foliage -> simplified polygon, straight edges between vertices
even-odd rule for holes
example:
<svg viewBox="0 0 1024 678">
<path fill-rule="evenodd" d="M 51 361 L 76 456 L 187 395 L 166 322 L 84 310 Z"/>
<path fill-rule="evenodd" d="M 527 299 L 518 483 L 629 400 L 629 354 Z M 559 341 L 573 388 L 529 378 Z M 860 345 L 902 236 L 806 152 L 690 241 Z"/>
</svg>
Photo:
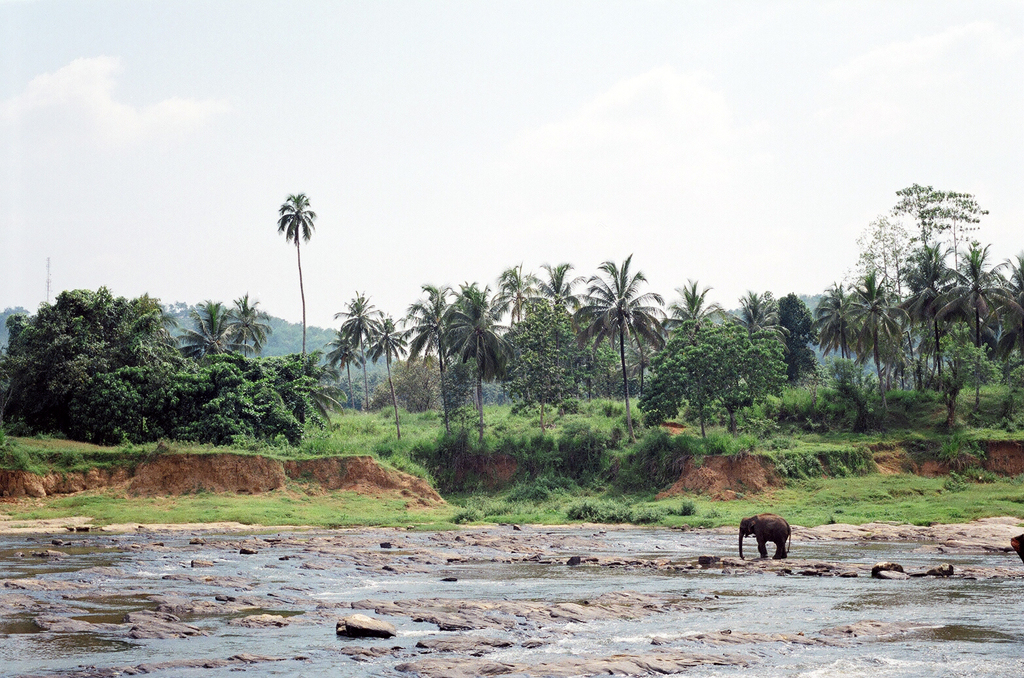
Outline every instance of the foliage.
<svg viewBox="0 0 1024 678">
<path fill-rule="evenodd" d="M 809 345 L 818 339 L 813 327 L 813 319 L 807 305 L 796 295 L 791 293 L 779 300 L 779 324 L 786 330 L 784 359 L 786 364 L 787 377 L 790 384 L 798 383 L 814 370 L 817 364 L 817 359 Z"/>
<path fill-rule="evenodd" d="M 946 426 L 951 431 L 956 424 L 958 399 L 961 391 L 969 385 L 974 385 L 980 389 L 980 385 L 997 377 L 997 369 L 987 358 L 985 349 L 972 345 L 967 328 L 961 325 L 953 328 L 946 337 L 942 338 L 941 344 L 945 368 L 940 379 L 940 387 L 947 410 Z"/>
<path fill-rule="evenodd" d="M 566 311 L 557 309 L 546 301 L 535 301 L 527 306 L 523 318 L 510 333 L 509 340 L 516 357 L 509 375 L 508 387 L 511 395 L 528 404 L 537 403 L 540 407 L 540 431 L 545 429 L 544 416 L 545 405 L 559 402 L 572 392 L 573 381 L 571 369 L 574 361 L 575 343 L 570 319 Z"/>
</svg>

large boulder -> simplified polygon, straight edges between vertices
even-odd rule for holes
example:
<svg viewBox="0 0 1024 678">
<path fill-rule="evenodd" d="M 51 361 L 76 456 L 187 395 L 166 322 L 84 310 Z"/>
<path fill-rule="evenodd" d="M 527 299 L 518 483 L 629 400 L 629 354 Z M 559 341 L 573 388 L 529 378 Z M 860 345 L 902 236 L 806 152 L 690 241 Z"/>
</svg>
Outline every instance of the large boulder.
<svg viewBox="0 0 1024 678">
<path fill-rule="evenodd" d="M 374 637 L 389 638 L 397 635 L 397 631 L 392 624 L 361 614 L 355 614 L 343 618 L 336 623 L 336 634 L 351 637 Z"/>
</svg>

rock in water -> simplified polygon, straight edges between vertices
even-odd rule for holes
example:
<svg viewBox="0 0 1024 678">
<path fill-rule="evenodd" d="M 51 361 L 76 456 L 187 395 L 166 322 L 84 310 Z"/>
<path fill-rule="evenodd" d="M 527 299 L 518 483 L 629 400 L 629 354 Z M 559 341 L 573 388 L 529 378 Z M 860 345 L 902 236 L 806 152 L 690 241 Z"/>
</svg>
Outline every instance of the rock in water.
<svg viewBox="0 0 1024 678">
<path fill-rule="evenodd" d="M 952 565 L 948 563 L 942 563 L 942 564 L 927 571 L 926 576 L 951 577 L 954 573 L 954 569 Z"/>
<path fill-rule="evenodd" d="M 872 577 L 880 578 L 880 572 L 894 572 L 903 573 L 904 569 L 900 564 L 889 562 L 878 562 L 872 568 L 871 573 Z"/>
<path fill-rule="evenodd" d="M 361 614 L 354 614 L 338 621 L 336 627 L 336 634 L 352 637 L 376 637 L 389 638 L 397 635 L 397 631 L 392 624 Z"/>
<path fill-rule="evenodd" d="M 580 565 L 582 561 L 580 556 L 572 556 L 567 560 L 567 565 L 572 566 L 576 566 Z"/>
<path fill-rule="evenodd" d="M 259 552 L 255 549 L 247 547 L 243 547 L 238 551 L 242 555 L 255 555 Z"/>
</svg>

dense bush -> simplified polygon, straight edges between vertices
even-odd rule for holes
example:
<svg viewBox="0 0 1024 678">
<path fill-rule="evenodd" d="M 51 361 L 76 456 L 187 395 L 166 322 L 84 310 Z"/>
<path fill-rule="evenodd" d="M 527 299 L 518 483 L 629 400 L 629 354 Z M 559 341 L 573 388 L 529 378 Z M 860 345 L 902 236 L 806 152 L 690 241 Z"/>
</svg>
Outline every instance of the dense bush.
<svg viewBox="0 0 1024 678">
<path fill-rule="evenodd" d="M 569 520 L 600 523 L 621 523 L 644 524 L 656 523 L 665 517 L 666 511 L 660 508 L 647 506 L 637 507 L 632 507 L 624 503 L 598 499 L 584 498 L 571 503 L 566 510 L 566 515 Z"/>
</svg>

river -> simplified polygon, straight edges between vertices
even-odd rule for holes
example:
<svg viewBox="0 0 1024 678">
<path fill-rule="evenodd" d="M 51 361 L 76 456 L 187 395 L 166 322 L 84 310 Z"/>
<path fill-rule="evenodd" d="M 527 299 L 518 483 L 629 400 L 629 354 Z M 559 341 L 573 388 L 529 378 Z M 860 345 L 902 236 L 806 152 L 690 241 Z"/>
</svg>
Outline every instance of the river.
<svg viewBox="0 0 1024 678">
<path fill-rule="evenodd" d="M 238 535 L 139 532 L 0 536 L 0 674 L 11 676 L 110 676 L 145 671 L 158 676 L 226 677 L 242 669 L 249 675 L 323 677 L 455 675 L 456 668 L 510 675 L 572 675 L 568 660 L 643 661 L 705 658 L 682 671 L 691 676 L 1024 676 L 1024 585 L 1014 576 L 933 577 L 887 580 L 870 578 L 870 564 L 892 560 L 914 574 L 946 561 L 958 572 L 1012 567 L 1016 554 L 937 554 L 914 542 L 795 541 L 788 573 L 728 565 L 736 550 L 734 535 L 659 529 L 552 528 L 500 526 L 446 533 L 375 529 L 329 532 Z M 463 601 L 530 604 L 529 611 L 488 610 L 486 627 L 445 632 L 422 614 L 379 614 L 378 605 L 405 601 L 421 608 Z M 168 611 L 203 635 L 175 638 L 132 638 L 125 614 L 156 609 Z M 336 619 L 358 612 L 392 623 L 398 635 L 387 640 L 335 636 Z M 624 591 L 617 612 L 582 620 L 551 613 L 547 606 L 586 600 L 588 613 Z M 882 635 L 830 633 L 826 630 L 867 621 L 885 623 Z M 468 649 L 417 648 L 417 643 L 456 638 L 470 642 Z M 700 555 L 720 556 L 725 564 L 697 567 Z M 814 562 L 833 563 L 824 576 L 810 576 Z M 579 566 L 565 564 L 574 555 L 584 559 Z M 32 556 L 47 549 L 64 555 Z M 843 570 L 860 576 L 831 576 Z"/>
</svg>

